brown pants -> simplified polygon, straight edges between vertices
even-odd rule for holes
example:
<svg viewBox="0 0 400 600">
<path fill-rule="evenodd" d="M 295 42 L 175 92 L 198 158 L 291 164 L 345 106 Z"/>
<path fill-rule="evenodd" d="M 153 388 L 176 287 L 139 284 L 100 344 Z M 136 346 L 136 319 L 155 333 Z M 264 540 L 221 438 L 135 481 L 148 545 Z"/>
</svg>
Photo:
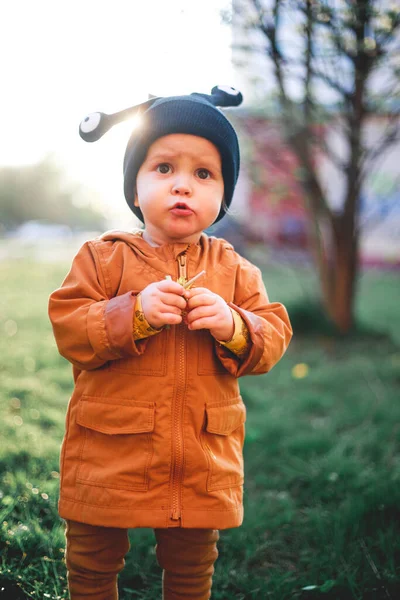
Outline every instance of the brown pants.
<svg viewBox="0 0 400 600">
<path fill-rule="evenodd" d="M 91 599 L 96 600 L 118 600 L 117 581 L 118 573 L 123 569 L 125 562 L 124 557 L 130 548 L 127 529 L 98 527 L 67 520 L 66 535 L 67 544 L 66 551 L 66 561 L 70 596 L 71 600 Z M 169 528 L 154 530 L 157 543 L 156 554 L 158 562 L 163 571 L 162 583 L 163 591 L 163 600 L 207 600 L 211 597 L 212 576 L 214 572 L 214 563 L 218 557 L 217 542 L 219 538 L 218 530 L 202 529 Z"/>
</svg>

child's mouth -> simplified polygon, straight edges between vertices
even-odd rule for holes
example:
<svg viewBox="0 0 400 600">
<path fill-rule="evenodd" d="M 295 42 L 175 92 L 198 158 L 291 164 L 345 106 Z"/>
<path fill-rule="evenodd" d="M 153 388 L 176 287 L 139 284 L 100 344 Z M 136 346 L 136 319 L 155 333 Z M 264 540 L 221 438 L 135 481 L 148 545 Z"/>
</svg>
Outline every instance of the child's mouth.
<svg viewBox="0 0 400 600">
<path fill-rule="evenodd" d="M 172 213 L 173 214 L 177 216 L 189 216 L 193 214 L 193 210 L 190 208 L 184 203 L 177 203 L 172 207 L 171 211 Z"/>
</svg>

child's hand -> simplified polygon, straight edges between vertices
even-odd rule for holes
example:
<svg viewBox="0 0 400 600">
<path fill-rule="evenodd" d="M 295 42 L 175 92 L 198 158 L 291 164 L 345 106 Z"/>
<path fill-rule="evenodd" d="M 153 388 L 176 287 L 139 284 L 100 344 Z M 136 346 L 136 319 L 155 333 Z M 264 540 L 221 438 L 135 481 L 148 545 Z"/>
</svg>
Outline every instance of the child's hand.
<svg viewBox="0 0 400 600">
<path fill-rule="evenodd" d="M 188 300 L 186 310 L 188 311 L 186 321 L 190 330 L 209 329 L 212 336 L 220 341 L 227 341 L 232 338 L 234 331 L 234 323 L 231 311 L 224 299 L 206 288 L 199 287 L 185 291 L 185 296 Z"/>
<path fill-rule="evenodd" d="M 146 319 L 151 326 L 158 329 L 167 324 L 179 324 L 182 320 L 182 312 L 186 307 L 186 302 L 183 296 L 185 289 L 179 284 L 170 280 L 162 280 L 151 284 L 142 290 L 141 297 L 142 309 Z"/>
</svg>

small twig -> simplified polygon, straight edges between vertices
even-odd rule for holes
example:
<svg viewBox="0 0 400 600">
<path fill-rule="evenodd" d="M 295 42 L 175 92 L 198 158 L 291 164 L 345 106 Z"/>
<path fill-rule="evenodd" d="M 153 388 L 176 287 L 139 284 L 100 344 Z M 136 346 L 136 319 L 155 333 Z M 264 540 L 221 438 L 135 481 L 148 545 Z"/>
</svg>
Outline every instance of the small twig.
<svg viewBox="0 0 400 600">
<path fill-rule="evenodd" d="M 184 289 L 188 289 L 192 286 L 194 282 L 206 273 L 206 272 L 207 271 L 203 270 L 200 272 L 188 281 L 182 286 Z M 172 281 L 172 277 L 170 275 L 166 275 L 165 278 L 167 280 Z"/>
<path fill-rule="evenodd" d="M 183 285 L 183 289 L 188 289 L 192 286 L 194 282 L 206 273 L 206 272 L 207 271 L 203 270 L 200 272 L 191 279 L 184 284 Z M 166 275 L 164 280 L 167 280 L 172 281 L 172 277 L 170 275 Z M 170 325 L 168 323 L 166 326 L 165 324 L 165 329 L 170 329 Z"/>
<path fill-rule="evenodd" d="M 183 285 L 184 289 L 189 289 L 195 281 L 206 273 L 206 272 L 207 271 L 203 270 L 200 272 L 191 279 L 188 281 Z"/>
</svg>

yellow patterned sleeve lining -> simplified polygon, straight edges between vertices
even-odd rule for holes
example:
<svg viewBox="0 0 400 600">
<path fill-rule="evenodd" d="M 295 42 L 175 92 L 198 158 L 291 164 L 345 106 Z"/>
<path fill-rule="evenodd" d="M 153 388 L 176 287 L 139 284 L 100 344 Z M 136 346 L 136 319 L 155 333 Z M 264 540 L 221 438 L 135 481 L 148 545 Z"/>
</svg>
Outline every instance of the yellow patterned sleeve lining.
<svg viewBox="0 0 400 600">
<path fill-rule="evenodd" d="M 234 332 L 230 341 L 224 342 L 219 341 L 220 344 L 226 347 L 236 355 L 239 357 L 243 357 L 247 352 L 250 346 L 250 336 L 249 331 L 245 322 L 240 315 L 240 314 L 230 307 L 231 312 L 234 320 Z"/>
<path fill-rule="evenodd" d="M 136 340 L 143 339 L 161 332 L 164 328 L 157 329 L 153 328 L 148 322 L 144 314 L 142 307 L 141 301 L 141 297 L 140 293 L 136 296 L 136 301 L 133 320 L 133 339 Z"/>
</svg>

